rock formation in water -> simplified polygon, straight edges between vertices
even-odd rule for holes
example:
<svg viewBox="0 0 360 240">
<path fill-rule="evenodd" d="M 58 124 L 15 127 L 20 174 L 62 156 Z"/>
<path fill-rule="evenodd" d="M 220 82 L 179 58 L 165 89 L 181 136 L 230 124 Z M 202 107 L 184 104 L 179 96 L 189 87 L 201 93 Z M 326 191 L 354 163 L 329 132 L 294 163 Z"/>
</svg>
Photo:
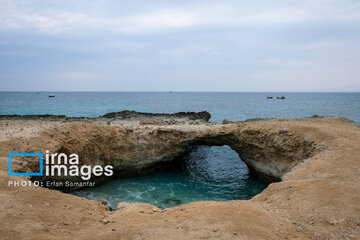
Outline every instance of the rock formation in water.
<svg viewBox="0 0 360 240">
<path fill-rule="evenodd" d="M 260 127 L 254 127 L 247 122 L 241 122 L 223 125 L 208 123 L 211 114 L 206 112 L 196 113 L 153 114 L 125 111 L 117 113 L 110 113 L 98 118 L 90 118 L 83 120 L 69 118 L 64 122 L 59 122 L 57 127 L 41 133 L 41 138 L 47 141 L 31 140 L 32 144 L 24 151 L 34 152 L 48 150 L 52 153 L 78 154 L 81 165 L 112 165 L 114 169 L 114 177 L 125 177 L 141 175 L 169 166 L 187 153 L 187 147 L 193 145 L 202 145 L 215 146 L 228 145 L 239 154 L 241 158 L 248 166 L 252 174 L 267 182 L 280 181 L 281 177 L 300 161 L 313 155 L 322 148 L 313 142 L 291 131 Z M 36 180 L 77 181 L 82 179 L 68 176 L 61 177 L 35 177 Z M 92 177 L 92 181 L 100 182 L 110 178 L 98 177 Z M 28 163 L 27 167 L 38 169 L 39 165 Z M 44 118 L 43 116 L 32 116 L 32 119 Z M 23 151 L 23 146 L 19 145 L 17 149 Z M 46 118 L 56 119 L 52 116 L 46 116 Z M 16 119 L 22 119 L 19 115 Z M 26 120 L 30 116 L 25 116 Z"/>
</svg>

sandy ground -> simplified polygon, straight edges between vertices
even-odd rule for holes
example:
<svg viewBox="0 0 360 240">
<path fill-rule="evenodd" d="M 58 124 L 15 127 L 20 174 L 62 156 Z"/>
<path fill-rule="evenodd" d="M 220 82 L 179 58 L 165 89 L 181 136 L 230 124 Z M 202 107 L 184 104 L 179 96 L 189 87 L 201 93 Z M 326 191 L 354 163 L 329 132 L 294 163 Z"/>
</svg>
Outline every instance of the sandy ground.
<svg viewBox="0 0 360 240">
<path fill-rule="evenodd" d="M 314 118 L 316 119 L 271 120 L 248 122 L 248 126 L 282 129 L 286 128 L 327 147 L 325 150 L 300 163 L 283 177 L 283 181 L 271 184 L 262 193 L 247 201 L 215 202 L 196 202 L 165 210 L 161 210 L 148 204 L 137 204 L 121 203 L 116 211 L 109 211 L 103 203 L 89 200 L 53 190 L 37 187 L 8 187 L 8 181 L 24 180 L 24 177 L 9 177 L 7 173 L 7 153 L 13 150 L 14 140 L 20 138 L 23 144 L 30 144 L 29 139 L 39 136 L 41 132 L 56 128 L 61 124 L 67 124 L 60 121 L 0 120 L 0 220 L 0 239 L 360 239 L 360 127 L 343 118 Z"/>
</svg>

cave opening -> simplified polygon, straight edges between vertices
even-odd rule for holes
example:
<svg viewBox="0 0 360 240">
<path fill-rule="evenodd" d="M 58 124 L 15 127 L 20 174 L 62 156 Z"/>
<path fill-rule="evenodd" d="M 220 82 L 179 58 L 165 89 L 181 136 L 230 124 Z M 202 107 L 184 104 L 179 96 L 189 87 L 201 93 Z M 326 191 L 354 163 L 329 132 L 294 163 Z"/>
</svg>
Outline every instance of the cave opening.
<svg viewBox="0 0 360 240">
<path fill-rule="evenodd" d="M 238 154 L 227 145 L 219 146 L 191 145 L 187 147 L 185 155 L 170 164 L 171 167 L 142 176 L 113 179 L 104 184 L 95 187 L 74 191 L 73 194 L 95 200 L 102 199 L 107 200 L 110 208 L 115 209 L 119 202 L 131 202 L 148 203 L 163 208 L 168 208 L 196 201 L 217 201 L 246 200 L 251 198 L 259 193 L 269 185 L 261 181 L 251 174 L 247 166 L 240 158 Z"/>
</svg>

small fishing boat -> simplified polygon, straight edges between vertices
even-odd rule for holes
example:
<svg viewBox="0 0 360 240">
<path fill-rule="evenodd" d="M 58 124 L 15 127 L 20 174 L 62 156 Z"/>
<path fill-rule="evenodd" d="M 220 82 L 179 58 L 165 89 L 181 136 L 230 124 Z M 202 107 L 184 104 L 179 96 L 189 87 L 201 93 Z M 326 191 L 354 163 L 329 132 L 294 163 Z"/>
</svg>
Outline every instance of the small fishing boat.
<svg viewBox="0 0 360 240">
<path fill-rule="evenodd" d="M 285 97 L 283 96 L 279 97 L 276 98 L 278 99 L 285 99 Z"/>
<path fill-rule="evenodd" d="M 265 98 L 269 99 L 273 99 L 273 97 L 272 96 L 268 96 Z"/>
<path fill-rule="evenodd" d="M 54 98 L 55 96 L 55 94 L 49 94 L 49 98 Z"/>
</svg>

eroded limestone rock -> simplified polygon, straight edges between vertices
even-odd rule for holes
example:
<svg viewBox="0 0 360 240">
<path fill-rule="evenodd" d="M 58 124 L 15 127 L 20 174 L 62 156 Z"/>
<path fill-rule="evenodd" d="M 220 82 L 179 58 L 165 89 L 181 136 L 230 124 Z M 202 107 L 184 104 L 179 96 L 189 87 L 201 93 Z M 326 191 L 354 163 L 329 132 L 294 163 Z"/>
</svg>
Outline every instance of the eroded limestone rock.
<svg viewBox="0 0 360 240">
<path fill-rule="evenodd" d="M 206 122 L 210 118 L 207 113 L 151 114 L 128 112 L 106 114 L 102 117 L 83 120 L 79 119 L 69 122 L 57 121 L 55 127 L 44 130 L 40 135 L 31 140 L 33 144 L 28 146 L 27 151 L 41 151 L 48 150 L 55 153 L 75 153 L 79 155 L 80 165 L 111 165 L 115 168 L 113 177 L 125 177 L 141 175 L 167 167 L 187 154 L 187 147 L 193 145 L 203 145 L 214 146 L 228 145 L 239 154 L 241 158 L 248 166 L 252 174 L 267 182 L 280 181 L 283 175 L 299 162 L 315 154 L 321 147 L 315 144 L 311 139 L 307 139 L 300 134 L 276 127 L 263 127 L 261 121 L 239 122 L 225 124 L 213 124 Z M 177 122 L 170 124 L 155 124 L 145 125 L 138 122 L 139 118 L 144 120 L 144 116 L 148 120 L 161 118 L 161 122 L 176 119 Z M 36 177 L 37 180 L 70 181 L 81 181 L 80 178 L 65 176 L 59 177 Z M 92 177 L 90 181 L 100 182 L 112 179 L 103 175 L 102 177 Z M 27 167 L 36 169 L 38 165 L 28 162 Z M 282 120 L 262 120 L 278 122 Z M 109 120 L 114 123 L 108 125 Z"/>
</svg>

